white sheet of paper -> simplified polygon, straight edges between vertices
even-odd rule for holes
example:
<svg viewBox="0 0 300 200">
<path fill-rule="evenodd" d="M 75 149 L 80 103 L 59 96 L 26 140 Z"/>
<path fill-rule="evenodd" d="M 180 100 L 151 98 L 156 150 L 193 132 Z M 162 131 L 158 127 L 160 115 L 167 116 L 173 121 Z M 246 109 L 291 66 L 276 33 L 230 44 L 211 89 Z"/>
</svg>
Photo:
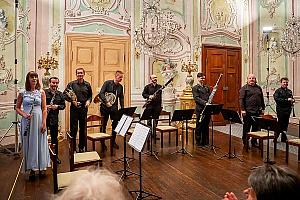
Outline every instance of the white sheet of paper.
<svg viewBox="0 0 300 200">
<path fill-rule="evenodd" d="M 144 145 L 150 130 L 150 127 L 148 127 L 139 123 L 137 123 L 133 132 L 132 136 L 131 136 L 129 141 L 128 144 L 137 151 L 140 152 L 142 151 Z"/>
<path fill-rule="evenodd" d="M 118 123 L 116 129 L 115 127 L 115 132 L 119 134 L 123 125 L 125 122 L 128 116 L 124 115 L 123 114 L 119 122 Z"/>
<path fill-rule="evenodd" d="M 123 136 L 124 138 L 125 136 L 125 135 L 127 132 L 133 120 L 133 118 L 129 116 L 128 115 L 119 133 L 119 135 Z"/>
</svg>

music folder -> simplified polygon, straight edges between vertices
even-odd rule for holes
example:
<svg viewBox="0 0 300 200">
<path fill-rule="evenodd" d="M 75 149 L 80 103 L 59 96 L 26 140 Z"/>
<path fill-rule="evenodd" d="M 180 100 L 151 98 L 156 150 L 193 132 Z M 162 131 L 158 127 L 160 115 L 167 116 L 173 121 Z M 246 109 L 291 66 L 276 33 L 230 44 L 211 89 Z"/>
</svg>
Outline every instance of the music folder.
<svg viewBox="0 0 300 200">
<path fill-rule="evenodd" d="M 150 127 L 141 123 L 137 123 L 132 134 L 128 143 L 129 145 L 137 151 L 140 152 L 142 152 L 144 145 L 149 133 L 150 129 Z"/>
<path fill-rule="evenodd" d="M 123 114 L 114 131 L 118 134 L 124 137 L 128 130 L 133 120 L 133 118 L 124 114 Z"/>
</svg>

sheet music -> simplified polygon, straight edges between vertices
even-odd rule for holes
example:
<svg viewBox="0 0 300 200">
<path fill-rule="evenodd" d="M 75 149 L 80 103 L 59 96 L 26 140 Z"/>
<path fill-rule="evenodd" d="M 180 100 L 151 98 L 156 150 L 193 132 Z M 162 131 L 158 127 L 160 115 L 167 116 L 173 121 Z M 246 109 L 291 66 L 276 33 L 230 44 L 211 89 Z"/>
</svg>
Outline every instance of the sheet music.
<svg viewBox="0 0 300 200">
<path fill-rule="evenodd" d="M 133 132 L 132 136 L 131 136 L 129 141 L 128 144 L 137 151 L 140 152 L 142 151 L 144 145 L 150 130 L 150 127 L 148 127 L 139 123 L 137 123 Z"/>
<path fill-rule="evenodd" d="M 119 122 L 118 123 L 116 129 L 115 127 L 115 132 L 119 134 L 123 125 L 125 122 L 128 116 L 127 116 L 123 114 Z"/>
<path fill-rule="evenodd" d="M 123 114 L 122 117 L 119 122 L 116 128 L 115 127 L 115 132 L 116 132 L 120 135 L 124 137 L 125 137 L 125 135 L 127 132 L 133 120 L 133 118 L 129 116 Z"/>
</svg>

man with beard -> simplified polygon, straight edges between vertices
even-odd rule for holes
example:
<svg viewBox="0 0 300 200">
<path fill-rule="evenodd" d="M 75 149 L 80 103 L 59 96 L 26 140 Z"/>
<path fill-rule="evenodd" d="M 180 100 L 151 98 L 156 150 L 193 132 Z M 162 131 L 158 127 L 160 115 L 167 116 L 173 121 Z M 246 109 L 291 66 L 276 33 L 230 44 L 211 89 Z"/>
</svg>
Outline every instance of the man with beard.
<svg viewBox="0 0 300 200">
<path fill-rule="evenodd" d="M 259 129 L 257 124 L 254 120 L 253 117 L 257 117 L 261 115 L 263 115 L 265 107 L 264 100 L 263 92 L 261 86 L 257 85 L 256 76 L 253 74 L 249 74 L 247 78 L 247 84 L 244 85 L 240 90 L 239 101 L 243 118 L 243 134 L 242 138 L 244 146 L 247 144 L 246 135 L 250 130 L 254 131 L 258 131 Z M 252 138 L 251 141 L 252 146 L 257 146 L 257 140 Z"/>
<path fill-rule="evenodd" d="M 51 141 L 52 144 L 55 144 L 55 152 L 58 156 L 58 142 L 57 138 L 58 134 L 58 118 L 59 110 L 64 110 L 65 108 L 65 102 L 64 97 L 62 92 L 58 90 L 59 79 L 56 77 L 52 77 L 49 79 L 50 87 L 50 88 L 45 90 L 46 97 L 47 111 L 47 118 L 46 122 L 48 130 L 50 131 Z M 57 159 L 58 164 L 62 163 L 61 162 L 58 157 Z"/>
</svg>

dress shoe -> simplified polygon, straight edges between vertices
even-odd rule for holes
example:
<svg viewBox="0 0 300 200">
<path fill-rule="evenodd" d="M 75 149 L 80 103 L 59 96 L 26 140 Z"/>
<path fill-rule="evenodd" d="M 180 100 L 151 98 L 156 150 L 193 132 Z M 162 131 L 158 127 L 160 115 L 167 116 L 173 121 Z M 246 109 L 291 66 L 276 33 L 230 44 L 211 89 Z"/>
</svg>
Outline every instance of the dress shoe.
<svg viewBox="0 0 300 200">
<path fill-rule="evenodd" d="M 35 178 L 35 171 L 34 170 L 30 170 L 29 175 L 29 180 L 34 180 Z"/>
<path fill-rule="evenodd" d="M 113 148 L 118 149 L 119 149 L 119 145 L 116 143 L 114 143 Z"/>
<path fill-rule="evenodd" d="M 39 173 L 39 177 L 46 177 L 46 170 L 41 170 Z"/>
<path fill-rule="evenodd" d="M 61 164 L 61 161 L 58 157 L 57 160 L 57 164 Z"/>
<path fill-rule="evenodd" d="M 79 149 L 79 153 L 83 153 L 84 151 L 84 149 Z"/>
<path fill-rule="evenodd" d="M 287 141 L 287 137 L 285 133 L 282 133 L 281 136 L 281 142 L 286 142 Z"/>
</svg>

